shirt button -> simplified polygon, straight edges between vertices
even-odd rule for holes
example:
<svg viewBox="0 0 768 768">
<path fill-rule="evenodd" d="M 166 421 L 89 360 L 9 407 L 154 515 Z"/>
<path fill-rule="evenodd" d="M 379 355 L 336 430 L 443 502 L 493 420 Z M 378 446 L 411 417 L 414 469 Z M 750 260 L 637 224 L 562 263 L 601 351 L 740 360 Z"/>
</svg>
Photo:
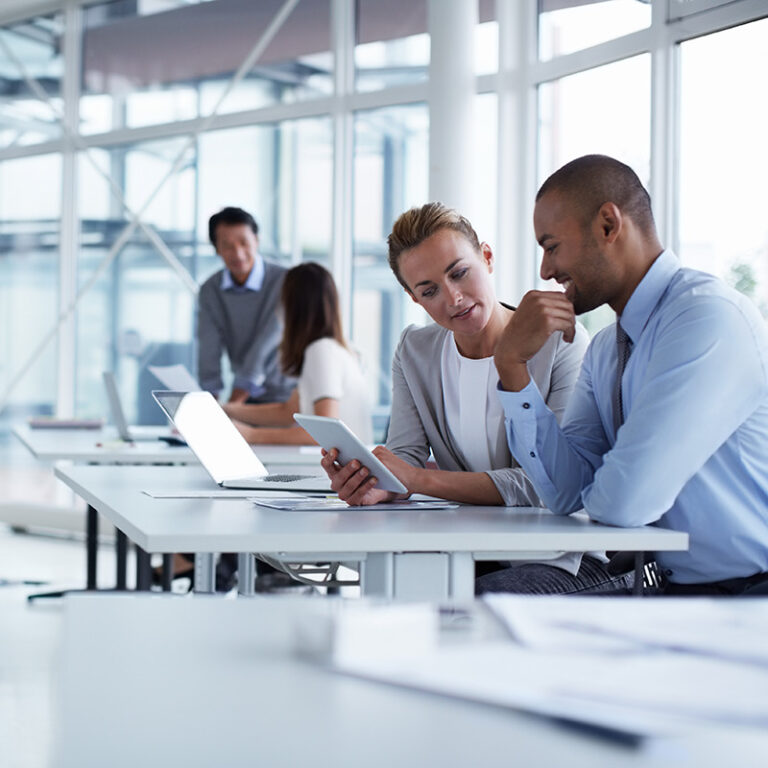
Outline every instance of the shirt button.
<svg viewBox="0 0 768 768">
<path fill-rule="evenodd" d="M 536 455 L 535 452 L 531 451 L 529 454 L 531 458 L 535 458 Z"/>
<path fill-rule="evenodd" d="M 522 407 L 525 409 L 529 409 L 530 407 L 530 403 L 526 402 L 522 404 Z"/>
<path fill-rule="evenodd" d="M 669 576 L 673 575 L 673 570 L 671 569 L 665 569 L 664 571 L 665 575 Z"/>
</svg>

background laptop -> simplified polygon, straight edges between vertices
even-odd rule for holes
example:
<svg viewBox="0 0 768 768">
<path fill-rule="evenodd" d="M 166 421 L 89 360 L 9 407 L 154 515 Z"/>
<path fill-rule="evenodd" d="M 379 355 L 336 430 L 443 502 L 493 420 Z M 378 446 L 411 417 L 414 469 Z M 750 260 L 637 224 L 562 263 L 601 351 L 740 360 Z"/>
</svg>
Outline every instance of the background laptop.
<svg viewBox="0 0 768 768">
<path fill-rule="evenodd" d="M 126 419 L 114 374 L 108 371 L 102 373 L 110 410 L 113 422 L 121 439 L 129 442 L 152 441 L 162 440 L 179 444 L 183 444 L 182 440 L 172 434 L 168 427 L 156 426 L 129 426 Z"/>
<path fill-rule="evenodd" d="M 325 475 L 271 475 L 210 392 L 153 391 L 152 395 L 190 447 L 213 480 L 221 487 L 235 489 L 274 490 L 304 492 L 331 492 L 330 479 Z"/>
</svg>

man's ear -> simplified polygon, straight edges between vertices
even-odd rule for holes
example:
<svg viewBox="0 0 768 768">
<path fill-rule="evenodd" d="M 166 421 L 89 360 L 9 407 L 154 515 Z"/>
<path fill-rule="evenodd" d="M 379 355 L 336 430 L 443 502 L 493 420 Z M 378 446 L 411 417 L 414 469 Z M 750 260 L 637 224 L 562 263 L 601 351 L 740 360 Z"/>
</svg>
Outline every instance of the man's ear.
<svg viewBox="0 0 768 768">
<path fill-rule="evenodd" d="M 624 223 L 622 212 L 616 204 L 609 202 L 605 202 L 600 208 L 595 219 L 599 239 L 606 244 L 613 244 L 618 237 L 623 227 Z"/>
</svg>

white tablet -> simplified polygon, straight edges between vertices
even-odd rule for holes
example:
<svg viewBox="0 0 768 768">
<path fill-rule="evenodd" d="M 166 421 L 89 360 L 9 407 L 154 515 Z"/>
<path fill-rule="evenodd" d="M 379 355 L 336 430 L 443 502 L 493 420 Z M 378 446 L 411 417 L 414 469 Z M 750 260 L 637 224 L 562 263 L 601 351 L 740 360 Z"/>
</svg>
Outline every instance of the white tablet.
<svg viewBox="0 0 768 768">
<path fill-rule="evenodd" d="M 375 487 L 384 490 L 407 494 L 408 490 L 395 476 L 360 440 L 341 420 L 333 418 L 295 413 L 294 420 L 309 433 L 322 447 L 329 451 L 334 448 L 339 451 L 338 462 L 343 465 L 355 459 L 365 466 L 378 481 Z"/>
</svg>

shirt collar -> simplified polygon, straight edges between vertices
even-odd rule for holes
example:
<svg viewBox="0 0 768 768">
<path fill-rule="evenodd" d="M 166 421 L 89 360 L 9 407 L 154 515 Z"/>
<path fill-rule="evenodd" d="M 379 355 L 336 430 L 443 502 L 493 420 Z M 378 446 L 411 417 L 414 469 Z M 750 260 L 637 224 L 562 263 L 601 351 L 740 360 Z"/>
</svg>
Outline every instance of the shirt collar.
<svg viewBox="0 0 768 768">
<path fill-rule="evenodd" d="M 637 342 L 659 301 L 665 292 L 674 275 L 681 267 L 679 260 L 671 250 L 664 250 L 653 263 L 630 297 L 619 319 L 621 326 L 634 344 Z"/>
<path fill-rule="evenodd" d="M 245 282 L 243 285 L 238 285 L 233 279 L 229 270 L 225 269 L 222 274 L 221 284 L 220 287 L 222 291 L 232 291 L 239 292 L 252 291 L 256 292 L 260 290 L 263 284 L 265 272 L 264 260 L 257 254 L 254 261 L 254 265 Z"/>
</svg>

